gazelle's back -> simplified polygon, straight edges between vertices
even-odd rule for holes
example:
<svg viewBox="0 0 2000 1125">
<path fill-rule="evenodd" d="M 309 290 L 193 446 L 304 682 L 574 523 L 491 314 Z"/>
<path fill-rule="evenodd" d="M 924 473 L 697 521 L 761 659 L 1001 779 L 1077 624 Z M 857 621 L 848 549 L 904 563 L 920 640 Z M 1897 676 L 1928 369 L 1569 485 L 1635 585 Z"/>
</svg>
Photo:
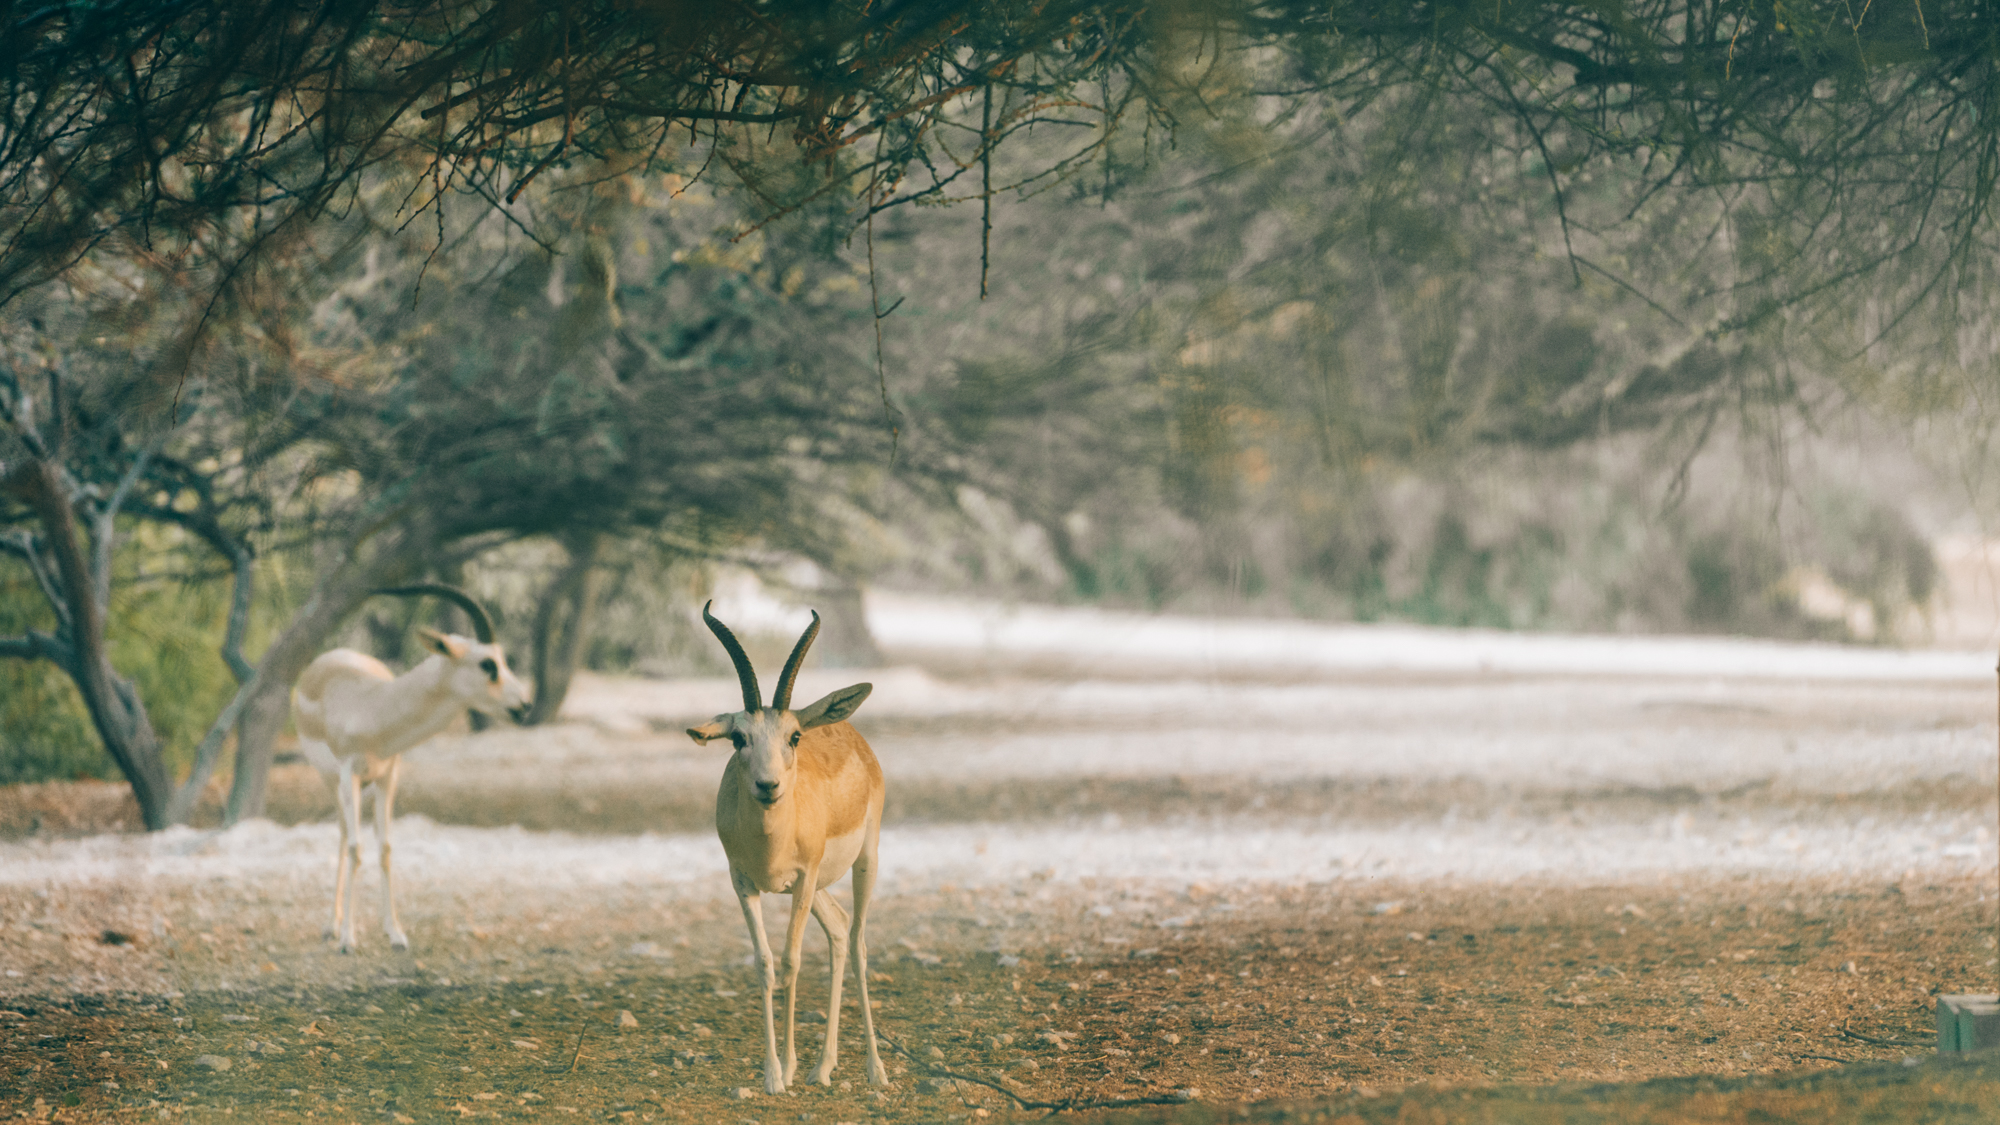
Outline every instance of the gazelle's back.
<svg viewBox="0 0 2000 1125">
<path fill-rule="evenodd" d="M 883 782 L 881 769 L 868 743 L 852 725 L 845 721 L 806 732 L 798 748 L 800 771 L 814 780 L 801 787 L 819 808 L 801 807 L 801 818 L 812 815 L 823 819 L 827 837 L 845 836 L 871 822 L 879 827 L 882 805 Z"/>
<path fill-rule="evenodd" d="M 329 698 L 341 685 L 358 681 L 371 684 L 380 684 L 393 680 L 394 674 L 381 660 L 350 649 L 335 649 L 320 655 L 301 673 L 292 693 L 295 726 L 301 739 L 322 743 L 329 742 L 325 706 Z"/>
</svg>

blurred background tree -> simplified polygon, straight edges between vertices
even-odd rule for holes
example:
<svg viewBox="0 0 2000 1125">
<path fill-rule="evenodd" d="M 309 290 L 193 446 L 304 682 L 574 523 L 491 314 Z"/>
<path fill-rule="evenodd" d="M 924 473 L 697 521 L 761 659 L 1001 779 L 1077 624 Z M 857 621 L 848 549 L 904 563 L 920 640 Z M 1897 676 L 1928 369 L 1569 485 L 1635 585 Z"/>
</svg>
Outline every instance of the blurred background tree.
<svg viewBox="0 0 2000 1125">
<path fill-rule="evenodd" d="M 1882 641 L 1914 628 L 1936 585 L 1933 561 L 1895 483 L 1813 470 L 1785 448 L 1871 398 L 1863 373 L 1832 356 L 1854 293 L 1795 306 L 1822 323 L 1809 360 L 1786 318 L 1724 330 L 1740 304 L 1727 203 L 1708 193 L 1662 193 L 1607 166 L 1585 171 L 1558 202 L 1532 136 L 1513 122 L 1435 109 L 1430 90 L 1405 90 L 1356 113 L 1302 113 L 1257 127 L 1183 128 L 1174 159 L 1010 202 L 998 212 L 993 295 L 983 301 L 970 283 L 973 219 L 906 221 L 884 266 L 897 285 L 896 358 L 915 443 L 950 447 L 974 489 L 967 518 L 1029 534 L 1029 550 L 995 555 L 977 534 L 910 566 L 934 582 L 986 582 L 1034 596 L 1108 598 L 1125 604 L 1506 627 L 1715 630 Z M 1800 582 L 1830 575 L 1872 622 L 1862 626 L 1803 611 Z"/>
<path fill-rule="evenodd" d="M 2 15 L 0 405 L 7 593 L 1 713 L 17 775 L 103 769 L 73 744 L 89 728 L 156 826 L 187 817 L 233 732 L 231 818 L 257 814 L 291 678 L 352 621 L 374 587 L 423 575 L 490 585 L 553 710 L 576 660 L 640 665 L 674 647 L 677 624 L 592 639 L 593 607 L 672 608 L 648 583 L 697 595 L 703 560 L 731 559 L 799 577 L 859 626 L 859 581 L 891 577 L 997 592 L 1168 606 L 1528 627 L 1693 628 L 1891 639 L 1934 585 L 1925 538 L 1890 483 L 1804 470 L 1796 446 L 1860 403 L 1948 442 L 1979 487 L 1993 370 L 1991 33 L 1979 3 L 1907 13 L 1695 4 L 1474 6 L 1273 3 L 764 5 L 754 9 L 657 4 L 160 5 L 104 0 Z M 1823 579 L 1866 614 L 1805 614 L 1805 587 Z M 392 649 L 412 609 L 381 609 L 373 631 Z M 1716 486 L 1746 468 L 1774 485 L 1763 493 Z"/>
</svg>

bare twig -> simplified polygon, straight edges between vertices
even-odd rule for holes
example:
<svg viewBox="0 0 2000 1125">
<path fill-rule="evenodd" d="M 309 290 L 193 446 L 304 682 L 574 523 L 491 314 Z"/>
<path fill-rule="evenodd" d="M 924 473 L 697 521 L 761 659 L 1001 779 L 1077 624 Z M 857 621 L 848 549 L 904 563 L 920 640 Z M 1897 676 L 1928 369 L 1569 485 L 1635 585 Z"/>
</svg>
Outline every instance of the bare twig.
<svg viewBox="0 0 2000 1125">
<path fill-rule="evenodd" d="M 992 146 L 992 86 L 990 82 L 983 89 L 981 145 L 979 155 L 981 170 L 981 236 L 980 297 L 982 301 L 988 296 L 988 282 L 992 221 L 991 154 Z"/>
<path fill-rule="evenodd" d="M 886 365 L 884 357 L 882 321 L 897 306 L 893 305 L 885 312 L 880 301 L 874 250 L 873 227 L 873 207 L 874 195 L 871 187 L 870 199 L 871 207 L 866 220 L 866 242 L 870 293 L 879 388 L 885 426 L 889 429 L 892 442 L 889 464 L 893 470 L 899 448 L 900 433 L 886 388 Z"/>
</svg>

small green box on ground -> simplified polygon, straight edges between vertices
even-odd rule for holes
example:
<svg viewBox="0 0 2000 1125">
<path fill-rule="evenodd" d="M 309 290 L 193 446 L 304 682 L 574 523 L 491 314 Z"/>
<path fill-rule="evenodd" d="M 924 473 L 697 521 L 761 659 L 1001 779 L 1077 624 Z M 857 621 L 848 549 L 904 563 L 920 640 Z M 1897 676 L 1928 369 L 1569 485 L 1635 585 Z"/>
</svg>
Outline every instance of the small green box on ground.
<svg viewBox="0 0 2000 1125">
<path fill-rule="evenodd" d="M 1963 1053 L 2000 1047 L 2000 996 L 1988 995 L 1947 995 L 1939 997 L 1936 1010 L 1939 1053 Z"/>
</svg>

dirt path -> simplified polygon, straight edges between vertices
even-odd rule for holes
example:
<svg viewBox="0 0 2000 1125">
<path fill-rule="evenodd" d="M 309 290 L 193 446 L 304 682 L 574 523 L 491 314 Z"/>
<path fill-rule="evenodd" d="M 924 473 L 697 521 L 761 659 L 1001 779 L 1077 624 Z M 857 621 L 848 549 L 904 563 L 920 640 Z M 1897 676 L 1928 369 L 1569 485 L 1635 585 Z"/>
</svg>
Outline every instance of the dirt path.
<svg viewBox="0 0 2000 1125">
<path fill-rule="evenodd" d="M 567 726 L 444 739 L 412 757 L 396 851 L 409 953 L 391 953 L 372 930 L 357 956 L 335 955 L 323 941 L 334 836 L 321 783 L 295 767 L 281 773 L 274 823 L 140 836 L 28 834 L 0 848 L 0 1107 L 58 1120 L 429 1121 L 478 1117 L 713 1122 L 1028 1120 L 1025 1102 L 1191 1101 L 1128 1112 L 1159 1121 L 1260 1120 L 1825 1120 L 1826 1098 L 1890 1121 L 1927 1097 L 1929 1120 L 1990 1119 L 2000 1082 L 1990 1070 L 1926 1063 L 1935 995 L 1994 987 L 1994 758 L 1990 684 L 1909 681 L 1351 673 L 1323 681 L 1047 679 L 1015 665 L 956 680 L 909 669 L 885 675 L 862 720 L 892 782 L 885 879 L 872 932 L 882 1028 L 909 1052 L 889 1093 L 865 1088 L 856 1012 L 843 1018 L 842 1088 L 735 1097 L 760 1082 L 748 948 L 705 817 L 720 759 L 674 733 L 733 685 L 587 680 Z M 89 826 L 87 789 L 13 793 L 16 824 Z M 814 965 L 801 1008 L 824 1002 L 824 969 Z"/>
<path fill-rule="evenodd" d="M 1693 1074 L 1729 1080 L 1924 1055 L 1933 991 L 1968 988 L 1990 970 L 1965 939 L 1983 920 L 1975 882 L 1919 885 L 1737 882 L 1661 886 L 1444 888 L 1433 885 L 1234 889 L 1163 900 L 1141 886 L 1026 890 L 1003 898 L 948 891 L 885 902 L 875 988 L 883 1030 L 906 1049 L 894 1091 L 876 1099 L 862 1082 L 854 1011 L 848 1011 L 841 1089 L 736 1098 L 759 1080 L 754 994 L 729 904 L 713 901 L 660 909 L 646 896 L 608 899 L 583 915 L 538 907 L 465 916 L 456 927 L 429 909 L 405 921 L 426 935 L 417 954 L 334 955 L 303 926 L 237 924 L 281 903 L 218 888 L 161 938 L 140 937 L 111 956 L 161 959 L 180 988 L 154 993 L 20 995 L 11 1000 L 0 1067 L 48 1107 L 75 1098 L 70 1119 L 246 1115 L 257 1121 L 461 1117 L 459 1107 L 506 1119 L 628 1113 L 656 1121 L 935 1120 L 1017 1117 L 1015 1103 L 994 1088 L 939 1080 L 936 1071 L 992 1083 L 1036 1102 L 1169 1098 L 1191 1089 L 1198 1106 L 1518 1084 L 1627 1082 Z M 1216 920 L 1161 926 L 1160 910 L 1206 908 Z M 824 996 L 824 973 L 814 964 L 802 1008 Z M 989 952 L 996 929 L 1017 952 Z"/>
</svg>

